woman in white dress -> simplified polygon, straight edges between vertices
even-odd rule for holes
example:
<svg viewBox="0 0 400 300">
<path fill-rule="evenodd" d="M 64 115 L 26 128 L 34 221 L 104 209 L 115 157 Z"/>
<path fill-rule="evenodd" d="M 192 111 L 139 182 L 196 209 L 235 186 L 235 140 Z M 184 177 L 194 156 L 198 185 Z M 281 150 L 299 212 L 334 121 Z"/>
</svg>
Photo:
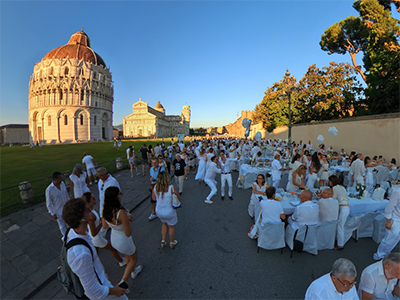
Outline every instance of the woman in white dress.
<svg viewBox="0 0 400 300">
<path fill-rule="evenodd" d="M 306 186 L 308 187 L 306 188 L 312 189 L 314 188 L 314 184 L 318 177 L 318 173 L 321 168 L 321 165 L 317 152 L 314 152 L 311 159 L 311 164 L 309 168 L 309 174 Z"/>
<path fill-rule="evenodd" d="M 252 193 L 248 207 L 248 212 L 250 216 L 251 217 L 255 217 L 255 207 L 259 200 L 256 195 L 260 195 L 265 196 L 266 194 L 266 189 L 270 186 L 266 183 L 265 176 L 262 174 L 258 174 L 256 180 L 253 184 L 252 191 Z"/>
<path fill-rule="evenodd" d="M 88 179 L 86 175 L 86 172 L 82 171 L 82 167 L 80 164 L 76 164 L 74 168 L 73 173 L 69 176 L 70 180 L 70 196 L 76 198 L 81 198 L 84 193 L 90 191 L 87 184 L 88 184 Z"/>
<path fill-rule="evenodd" d="M 291 163 L 290 161 L 288 167 L 292 169 L 290 171 L 289 169 L 288 177 L 289 182 L 292 175 L 292 172 L 298 168 L 302 164 L 300 160 L 301 157 L 300 154 L 295 154 L 292 158 Z"/>
<path fill-rule="evenodd" d="M 293 171 L 291 176 L 286 187 L 286 191 L 289 192 L 294 191 L 298 191 L 301 189 L 305 189 L 306 187 L 304 182 L 307 169 L 308 168 L 304 165 L 300 165 L 297 169 Z"/>
<path fill-rule="evenodd" d="M 329 176 L 328 172 L 329 168 L 329 163 L 327 159 L 327 155 L 326 154 L 322 154 L 321 164 L 321 168 L 319 174 L 320 182 L 319 180 L 319 185 L 320 187 L 325 186 L 328 184 Z"/>
<path fill-rule="evenodd" d="M 364 158 L 365 170 L 366 168 L 365 179 L 365 184 L 367 187 L 366 189 L 371 195 L 374 189 L 374 184 L 373 171 L 376 166 L 380 165 L 385 161 L 383 160 L 380 162 L 376 163 L 372 163 L 371 157 L 367 156 Z"/>
<path fill-rule="evenodd" d="M 332 198 L 337 200 L 339 204 L 339 215 L 336 234 L 337 246 L 335 246 L 335 249 L 339 250 L 344 248 L 344 234 L 345 232 L 344 227 L 348 216 L 350 212 L 349 200 L 346 189 L 341 185 L 339 184 L 339 180 L 337 176 L 331 175 L 329 178 L 329 184 L 333 191 L 333 195 Z"/>
<path fill-rule="evenodd" d="M 88 223 L 88 232 L 92 239 L 93 245 L 97 248 L 95 249 L 102 248 L 108 250 L 112 253 L 112 255 L 119 263 L 121 267 L 126 264 L 119 254 L 117 250 L 111 246 L 111 243 L 104 238 L 105 231 L 102 227 L 101 220 L 98 213 L 94 208 L 96 204 L 97 200 L 91 192 L 87 192 L 82 195 L 82 197 L 86 202 L 92 213 L 92 219 Z"/>
<path fill-rule="evenodd" d="M 178 192 L 170 182 L 170 175 L 164 171 L 159 173 L 158 178 L 157 176 L 156 184 L 152 192 L 152 197 L 153 201 L 156 201 L 156 214 L 162 223 L 161 232 L 162 237 L 161 244 L 162 249 L 165 246 L 167 233 L 169 233 L 170 247 L 173 248 L 179 242 L 175 238 L 175 226 L 177 223 L 177 215 L 176 211 L 172 206 L 172 194 L 174 194 L 178 197 L 179 201 L 181 198 Z"/>
<path fill-rule="evenodd" d="M 198 158 L 199 159 L 199 163 L 197 173 L 195 179 L 195 180 L 199 180 L 199 183 L 202 183 L 200 182 L 205 180 L 204 179 L 206 168 L 207 157 L 205 154 L 205 150 L 203 149 L 201 149 L 200 154 Z"/>
<path fill-rule="evenodd" d="M 122 197 L 122 193 L 118 187 L 108 187 L 105 192 L 105 197 L 102 224 L 104 229 L 111 228 L 111 245 L 121 253 L 125 255 L 126 268 L 119 284 L 126 282 L 130 276 L 135 279 L 142 269 L 141 265 L 136 265 L 138 258 L 137 251 L 132 239 L 132 215 L 127 213 L 127 212 L 121 203 Z"/>
<path fill-rule="evenodd" d="M 206 166 L 206 170 L 209 165 L 211 161 L 211 159 L 214 155 L 215 157 L 214 150 L 212 147 L 210 147 L 207 152 L 206 156 L 207 158 L 206 162 L 207 162 Z"/>
</svg>

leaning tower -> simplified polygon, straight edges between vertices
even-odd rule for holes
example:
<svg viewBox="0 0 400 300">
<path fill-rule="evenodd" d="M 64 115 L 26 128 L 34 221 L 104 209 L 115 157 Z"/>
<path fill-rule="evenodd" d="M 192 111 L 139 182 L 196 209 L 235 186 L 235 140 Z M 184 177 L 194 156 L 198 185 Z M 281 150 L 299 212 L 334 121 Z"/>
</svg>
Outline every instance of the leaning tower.
<svg viewBox="0 0 400 300">
<path fill-rule="evenodd" d="M 186 105 L 184 105 L 182 110 L 183 122 L 185 130 L 185 134 L 189 134 L 190 125 L 190 121 L 191 115 L 190 106 Z"/>
<path fill-rule="evenodd" d="M 81 30 L 71 36 L 68 44 L 59 47 L 47 53 L 41 61 L 34 66 L 34 70 L 29 83 L 29 128 L 31 141 L 35 143 L 41 141 L 48 144 L 55 143 L 69 143 L 112 139 L 113 91 L 112 76 L 103 59 L 95 52 L 91 48 L 90 40 L 86 33 Z"/>
</svg>

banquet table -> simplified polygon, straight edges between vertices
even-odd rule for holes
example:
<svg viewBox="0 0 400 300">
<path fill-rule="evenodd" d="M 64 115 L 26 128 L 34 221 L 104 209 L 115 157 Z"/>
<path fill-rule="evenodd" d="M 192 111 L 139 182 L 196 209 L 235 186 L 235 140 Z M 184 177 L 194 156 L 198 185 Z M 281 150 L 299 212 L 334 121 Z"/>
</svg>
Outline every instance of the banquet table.
<svg viewBox="0 0 400 300">
<path fill-rule="evenodd" d="M 361 199 L 353 198 L 349 197 L 350 212 L 350 216 L 364 214 L 369 212 L 384 211 L 384 210 L 389 202 L 388 200 L 377 201 L 370 198 L 365 198 Z M 293 214 L 295 209 L 296 205 L 291 204 L 290 202 L 300 202 L 300 198 L 296 195 L 292 195 L 288 196 L 288 192 L 281 195 L 276 193 L 276 196 L 282 199 L 281 203 L 285 214 L 289 215 Z M 264 196 L 260 196 L 264 199 L 268 199 Z M 313 200 L 311 201 L 317 202 L 317 200 Z M 287 201 L 286 199 L 287 196 Z"/>
<path fill-rule="evenodd" d="M 263 174 L 267 179 L 266 175 L 270 172 L 270 168 L 266 168 L 254 167 L 251 166 L 246 164 L 242 164 L 240 167 L 239 172 L 239 180 L 241 175 L 243 175 L 244 180 L 243 183 L 243 189 L 252 188 L 253 182 L 256 180 L 246 180 L 246 176 L 248 177 L 260 174 Z"/>
</svg>

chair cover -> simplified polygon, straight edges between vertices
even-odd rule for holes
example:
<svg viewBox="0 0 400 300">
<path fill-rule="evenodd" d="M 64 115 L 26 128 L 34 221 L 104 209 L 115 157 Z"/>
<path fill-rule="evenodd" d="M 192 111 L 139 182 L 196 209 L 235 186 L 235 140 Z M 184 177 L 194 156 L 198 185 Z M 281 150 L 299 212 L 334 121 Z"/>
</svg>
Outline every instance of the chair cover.
<svg viewBox="0 0 400 300">
<path fill-rule="evenodd" d="M 362 216 L 358 227 L 353 233 L 353 237 L 357 240 L 360 238 L 371 237 L 373 236 L 373 230 L 374 226 L 373 224 L 374 220 L 378 213 L 374 212 L 370 212 Z"/>
<path fill-rule="evenodd" d="M 255 204 L 257 200 L 254 194 L 252 194 L 250 198 L 249 204 L 248 207 L 248 212 L 249 216 L 253 218 L 255 214 L 254 215 L 254 210 Z"/>
<path fill-rule="evenodd" d="M 374 168 L 378 172 L 373 172 L 374 182 L 374 183 L 379 184 L 380 184 L 385 181 L 389 180 L 389 170 L 388 168 L 381 165 Z"/>
<path fill-rule="evenodd" d="M 306 239 L 304 240 L 306 230 L 306 226 L 304 225 L 298 229 L 297 237 L 296 235 L 296 240 L 300 241 L 304 243 L 303 247 L 303 251 L 309 252 L 310 253 L 316 255 L 318 254 L 317 245 L 317 238 L 316 234 L 317 228 L 318 225 L 308 225 L 308 230 Z M 294 236 L 296 232 L 289 224 L 286 228 L 285 235 L 285 241 L 288 246 L 291 250 L 293 250 L 294 244 Z"/>
<path fill-rule="evenodd" d="M 285 173 L 284 171 L 281 175 L 281 178 L 279 186 L 279 188 L 286 189 L 286 188 L 288 181 L 288 175 L 289 173 L 285 171 Z"/>
<path fill-rule="evenodd" d="M 378 213 L 373 222 L 373 230 L 372 239 L 378 244 L 381 242 L 385 235 L 386 231 L 386 220 L 385 216 L 382 213 Z"/>
<path fill-rule="evenodd" d="M 391 181 L 398 181 L 399 173 L 399 171 L 397 170 L 391 170 L 393 171 L 389 171 L 389 176 Z"/>
<path fill-rule="evenodd" d="M 285 233 L 284 222 L 277 224 L 267 223 L 262 226 L 260 222 L 258 225 L 258 235 L 257 246 L 264 249 L 269 250 L 284 248 L 285 246 Z"/>
<path fill-rule="evenodd" d="M 362 215 L 349 216 L 345 224 L 344 229 L 345 230 L 344 237 L 344 242 L 347 243 L 347 242 L 352 236 L 354 231 L 358 229 L 360 222 L 361 224 L 361 218 L 366 214 L 360 214 Z"/>
<path fill-rule="evenodd" d="M 373 193 L 371 197 L 374 200 L 378 201 L 382 201 L 384 198 L 385 193 L 385 189 L 380 187 L 378 188 L 376 188 Z"/>
<path fill-rule="evenodd" d="M 255 181 L 257 177 L 257 174 L 253 173 L 246 173 L 244 176 L 244 189 L 252 188 L 253 184 Z"/>
<path fill-rule="evenodd" d="M 338 220 L 334 221 L 327 221 L 320 224 L 317 228 L 317 250 L 333 249 L 334 247 L 335 240 L 336 234 L 336 229 L 338 221 Z"/>
</svg>

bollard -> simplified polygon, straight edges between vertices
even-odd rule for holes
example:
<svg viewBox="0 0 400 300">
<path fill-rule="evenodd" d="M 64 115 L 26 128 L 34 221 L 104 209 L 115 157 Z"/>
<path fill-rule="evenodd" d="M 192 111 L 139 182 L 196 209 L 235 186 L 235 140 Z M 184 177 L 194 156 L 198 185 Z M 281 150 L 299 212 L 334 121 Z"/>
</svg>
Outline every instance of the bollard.
<svg viewBox="0 0 400 300">
<path fill-rule="evenodd" d="M 30 182 L 26 182 L 21 182 L 19 185 L 20 192 L 21 198 L 24 203 L 28 203 L 31 198 L 32 200 L 33 196 L 33 190 L 32 190 Z"/>
<path fill-rule="evenodd" d="M 124 167 L 123 166 L 122 158 L 118 157 L 117 159 L 116 157 L 116 168 L 120 170 Z"/>
<path fill-rule="evenodd" d="M 70 187 L 70 179 L 69 177 L 72 173 L 72 171 L 67 171 L 63 173 L 64 177 L 64 182 L 65 184 L 67 189 L 71 188 Z"/>
</svg>

